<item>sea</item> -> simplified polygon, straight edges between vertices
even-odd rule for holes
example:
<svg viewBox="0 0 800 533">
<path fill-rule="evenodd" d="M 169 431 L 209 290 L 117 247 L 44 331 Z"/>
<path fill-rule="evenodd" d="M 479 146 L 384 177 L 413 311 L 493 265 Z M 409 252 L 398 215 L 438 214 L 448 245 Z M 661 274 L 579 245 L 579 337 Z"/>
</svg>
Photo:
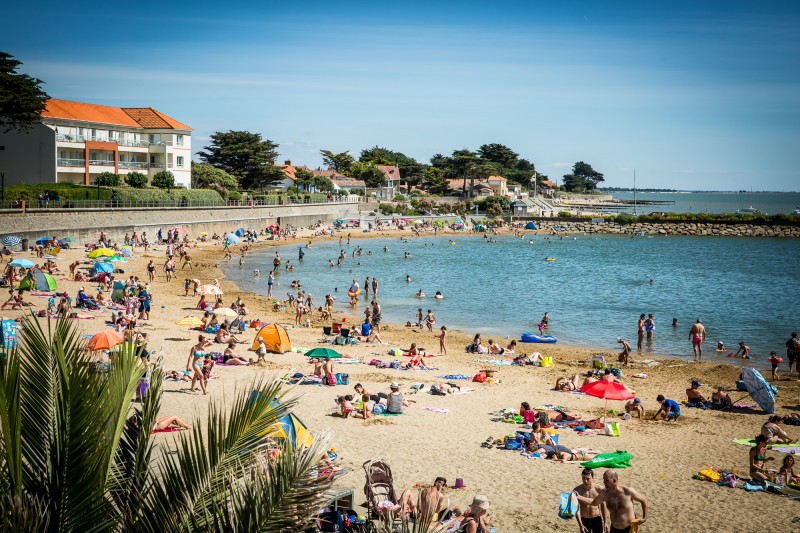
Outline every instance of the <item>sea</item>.
<svg viewBox="0 0 800 533">
<path fill-rule="evenodd" d="M 636 202 L 645 201 L 659 202 L 655 205 L 638 205 L 636 210 L 638 214 L 655 212 L 692 213 L 734 213 L 739 210 L 752 207 L 767 214 L 790 214 L 794 210 L 800 207 L 800 193 L 796 192 L 678 192 L 636 192 Z M 620 192 L 614 191 L 613 198 L 633 202 L 634 196 L 633 192 Z M 629 207 L 621 211 L 632 212 L 633 208 Z"/>
<path fill-rule="evenodd" d="M 704 345 L 704 360 L 743 363 L 728 356 L 742 340 L 751 348 L 752 359 L 748 363 L 764 368 L 771 350 L 785 357 L 785 343 L 791 332 L 800 329 L 800 239 L 661 236 L 641 237 L 586 235 L 558 237 L 529 234 L 517 239 L 511 235 L 495 236 L 496 242 L 489 242 L 479 235 L 451 236 L 354 240 L 341 245 L 347 255 L 341 268 L 328 266 L 341 253 L 338 241 L 313 243 L 300 263 L 297 243 L 277 248 L 284 262 L 288 259 L 297 267 L 294 271 L 279 270 L 273 297 L 286 299 L 292 281 L 297 279 L 320 307 L 327 292 L 336 295 L 336 310 L 349 311 L 347 292 L 354 279 L 362 286 L 366 277 L 378 277 L 383 320 L 398 323 L 415 322 L 417 309 L 432 310 L 439 325 L 498 340 L 519 339 L 523 332 L 538 332 L 536 326 L 546 311 L 551 317 L 549 332 L 563 344 L 596 347 L 609 351 L 618 350 L 617 337 L 636 345 L 637 321 L 641 313 L 654 313 L 656 327 L 653 341 L 644 345 L 644 352 L 687 358 L 693 357 L 688 335 L 691 325 L 699 318 L 708 330 L 708 343 Z M 242 269 L 236 260 L 223 264 L 226 276 L 245 290 L 265 294 L 275 248 L 252 251 Z M 724 341 L 726 351 L 716 352 L 717 341 Z M 362 297 L 356 310 L 361 315 L 365 305 Z M 428 294 L 424 299 L 415 297 L 418 290 Z M 432 298 L 436 291 L 442 291 L 443 299 Z M 525 350 L 533 351 L 537 345 L 523 345 Z M 427 344 L 433 347 L 436 341 L 431 337 Z M 352 256 L 360 248 L 362 256 Z"/>
</svg>

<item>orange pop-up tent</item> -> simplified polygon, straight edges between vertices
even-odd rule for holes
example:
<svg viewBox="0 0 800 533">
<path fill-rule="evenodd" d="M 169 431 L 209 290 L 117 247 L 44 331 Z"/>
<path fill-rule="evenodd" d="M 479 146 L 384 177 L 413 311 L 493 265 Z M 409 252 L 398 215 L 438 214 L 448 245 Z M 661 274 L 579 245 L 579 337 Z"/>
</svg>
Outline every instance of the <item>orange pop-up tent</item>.
<svg viewBox="0 0 800 533">
<path fill-rule="evenodd" d="M 292 350 L 288 334 L 285 328 L 278 324 L 268 324 L 260 329 L 256 335 L 252 345 L 251 350 L 256 350 L 259 346 L 258 340 L 262 338 L 268 351 L 272 353 L 284 353 Z"/>
</svg>

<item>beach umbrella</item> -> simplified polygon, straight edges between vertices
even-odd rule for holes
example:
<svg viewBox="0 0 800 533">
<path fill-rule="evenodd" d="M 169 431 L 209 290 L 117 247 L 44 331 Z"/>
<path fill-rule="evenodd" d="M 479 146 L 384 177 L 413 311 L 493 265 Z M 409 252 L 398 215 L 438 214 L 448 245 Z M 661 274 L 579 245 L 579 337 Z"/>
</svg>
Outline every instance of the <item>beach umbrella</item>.
<svg viewBox="0 0 800 533">
<path fill-rule="evenodd" d="M 117 255 L 109 257 L 108 257 L 102 260 L 105 262 L 127 262 L 127 260 Z"/>
<path fill-rule="evenodd" d="M 176 325 L 182 326 L 197 327 L 203 325 L 203 321 L 195 317 L 184 317 L 184 318 L 176 322 Z"/>
<path fill-rule="evenodd" d="M 612 381 L 599 380 L 588 384 L 580 388 L 581 391 L 588 395 L 603 399 L 605 400 L 604 405 L 604 422 L 605 424 L 607 400 L 613 400 L 622 401 L 632 399 L 636 396 L 632 392 L 619 383 Z"/>
<path fill-rule="evenodd" d="M 43 245 L 53 240 L 53 238 L 48 236 L 44 236 L 39 238 L 35 241 L 37 245 Z"/>
<path fill-rule="evenodd" d="M 318 347 L 313 349 L 306 352 L 305 354 L 307 357 L 332 359 L 337 358 L 342 358 L 341 354 L 334 350 L 326 347 Z"/>
<path fill-rule="evenodd" d="M 424 224 L 424 221 L 420 219 L 418 219 L 414 221 L 414 225 L 420 225 Z"/>
<path fill-rule="evenodd" d="M 771 414 L 775 412 L 775 396 L 773 387 L 766 381 L 759 371 L 751 368 L 742 368 L 742 379 L 750 396 L 766 413 Z"/>
<path fill-rule="evenodd" d="M 133 257 L 133 251 L 131 247 L 130 247 L 124 246 L 126 247 L 121 248 L 119 254 L 122 257 Z"/>
<path fill-rule="evenodd" d="M 8 263 L 9 266 L 17 267 L 22 268 L 28 269 L 34 266 L 36 264 L 31 261 L 27 259 L 23 258 L 18 258 Z"/>
<path fill-rule="evenodd" d="M 228 233 L 225 238 L 229 245 L 230 244 L 239 244 L 240 240 L 239 237 L 232 233 Z"/>
<path fill-rule="evenodd" d="M 215 285 L 202 285 L 197 289 L 197 293 L 201 294 L 216 295 L 220 295 L 224 294 L 222 290 L 217 286 Z"/>
<path fill-rule="evenodd" d="M 108 248 L 98 248 L 88 253 L 88 258 L 109 257 L 115 256 L 116 252 L 112 249 Z"/>
<path fill-rule="evenodd" d="M 87 349 L 92 351 L 103 350 L 107 350 L 124 342 L 123 336 L 118 332 L 109 329 L 93 336 L 87 344 Z"/>
<path fill-rule="evenodd" d="M 189 234 L 189 231 L 186 229 L 182 227 L 177 227 L 172 229 L 173 233 L 175 233 L 185 235 Z"/>
<path fill-rule="evenodd" d="M 9 247 L 17 245 L 21 243 L 21 238 L 17 236 L 4 236 L 0 241 L 4 246 L 8 246 Z"/>
<path fill-rule="evenodd" d="M 463 220 L 459 218 L 460 219 L 455 219 L 454 223 L 461 224 L 463 224 Z"/>
<path fill-rule="evenodd" d="M 232 309 L 228 307 L 224 307 L 213 310 L 213 314 L 219 317 L 226 317 L 231 318 L 238 317 L 238 313 Z"/>
</svg>

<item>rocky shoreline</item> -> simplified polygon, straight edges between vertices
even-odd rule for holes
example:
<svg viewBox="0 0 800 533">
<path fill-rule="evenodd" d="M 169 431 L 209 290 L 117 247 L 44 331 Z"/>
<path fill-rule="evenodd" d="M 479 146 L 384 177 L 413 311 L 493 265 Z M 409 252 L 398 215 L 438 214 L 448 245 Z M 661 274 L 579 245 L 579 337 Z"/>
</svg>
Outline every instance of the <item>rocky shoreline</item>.
<svg viewBox="0 0 800 533">
<path fill-rule="evenodd" d="M 593 222 L 586 220 L 564 219 L 541 219 L 536 221 L 537 225 L 540 230 L 552 231 L 556 226 L 569 228 L 569 233 L 588 233 L 638 235 L 689 236 L 765 237 L 779 237 L 796 238 L 800 237 L 800 226 L 758 224 L 737 222 L 733 223 L 709 223 L 690 221 L 650 222 L 640 222 L 629 224 L 620 224 L 614 221 Z"/>
</svg>

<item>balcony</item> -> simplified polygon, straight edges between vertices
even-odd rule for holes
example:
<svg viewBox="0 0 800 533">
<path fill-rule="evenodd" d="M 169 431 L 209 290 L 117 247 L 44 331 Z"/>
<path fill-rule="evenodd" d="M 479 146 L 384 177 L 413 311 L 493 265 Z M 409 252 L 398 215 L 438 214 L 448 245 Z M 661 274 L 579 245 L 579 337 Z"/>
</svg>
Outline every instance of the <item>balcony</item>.
<svg viewBox="0 0 800 533">
<path fill-rule="evenodd" d="M 120 169 L 148 169 L 150 165 L 146 162 L 130 162 L 120 161 L 118 165 Z"/>
<path fill-rule="evenodd" d="M 88 141 L 101 142 L 114 142 L 121 146 L 140 147 L 146 148 L 152 146 L 171 146 L 172 142 L 158 141 L 151 142 L 146 140 L 141 140 L 137 141 L 128 139 L 111 139 L 107 137 L 95 137 L 78 135 L 62 134 L 56 134 L 57 141 L 64 142 L 84 143 Z"/>
<path fill-rule="evenodd" d="M 85 159 L 77 159 L 61 158 L 57 158 L 57 166 L 68 167 L 85 167 Z"/>
<path fill-rule="evenodd" d="M 158 169 L 164 168 L 164 163 L 162 162 L 152 162 L 149 164 L 149 168 L 160 168 Z"/>
<path fill-rule="evenodd" d="M 89 160 L 89 165 L 92 166 L 109 166 L 113 167 L 116 163 L 112 160 Z"/>
</svg>

